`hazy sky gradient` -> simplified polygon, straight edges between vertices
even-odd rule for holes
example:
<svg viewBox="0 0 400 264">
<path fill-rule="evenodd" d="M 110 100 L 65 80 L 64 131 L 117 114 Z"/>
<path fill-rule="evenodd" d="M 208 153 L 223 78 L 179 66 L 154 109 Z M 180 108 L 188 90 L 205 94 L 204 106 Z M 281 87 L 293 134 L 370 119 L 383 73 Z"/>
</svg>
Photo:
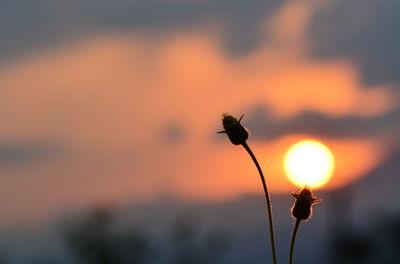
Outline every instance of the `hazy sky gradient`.
<svg viewBox="0 0 400 264">
<path fill-rule="evenodd" d="M 131 201 L 135 202 L 154 199 L 161 196 L 174 196 L 188 200 L 217 200 L 233 198 L 243 194 L 260 192 L 259 183 L 249 159 L 242 150 L 230 144 L 224 136 L 214 134 L 221 128 L 220 115 L 229 112 L 238 116 L 245 112 L 244 124 L 252 131 L 251 144 L 265 169 L 272 192 L 287 192 L 297 188 L 289 183 L 282 171 L 282 159 L 287 148 L 298 140 L 310 137 L 319 138 L 331 148 L 336 156 L 337 170 L 328 188 L 334 188 L 353 181 L 377 167 L 399 149 L 399 74 L 397 44 L 400 37 L 392 32 L 400 23 L 396 0 L 372 1 L 283 1 L 134 1 L 3 1 L 0 10 L 0 84 L 1 90 L 0 171 L 3 178 L 0 191 L 5 198 L 0 203 L 4 223 L 35 219 L 102 200 Z M 344 12 L 346 5 L 360 5 L 359 12 Z"/>
</svg>

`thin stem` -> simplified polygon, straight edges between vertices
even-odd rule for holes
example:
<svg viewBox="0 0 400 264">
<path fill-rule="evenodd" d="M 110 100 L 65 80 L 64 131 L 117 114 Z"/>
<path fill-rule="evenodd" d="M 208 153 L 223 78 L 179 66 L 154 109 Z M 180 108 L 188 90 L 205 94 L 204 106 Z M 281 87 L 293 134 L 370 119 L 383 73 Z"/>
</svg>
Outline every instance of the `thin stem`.
<svg viewBox="0 0 400 264">
<path fill-rule="evenodd" d="M 272 208 L 270 199 L 265 179 L 261 168 L 255 156 L 250 148 L 247 144 L 246 142 L 242 144 L 243 146 L 251 157 L 256 166 L 261 178 L 267 206 L 268 217 L 269 223 L 271 247 L 272 253 L 273 264 L 277 263 L 276 249 L 275 242 L 275 238 L 273 225 L 272 214 Z"/>
<path fill-rule="evenodd" d="M 289 264 L 292 264 L 293 262 L 293 254 L 295 241 L 299 225 L 301 221 L 298 217 L 295 223 L 293 232 L 291 240 L 290 248 L 289 259 Z"/>
</svg>

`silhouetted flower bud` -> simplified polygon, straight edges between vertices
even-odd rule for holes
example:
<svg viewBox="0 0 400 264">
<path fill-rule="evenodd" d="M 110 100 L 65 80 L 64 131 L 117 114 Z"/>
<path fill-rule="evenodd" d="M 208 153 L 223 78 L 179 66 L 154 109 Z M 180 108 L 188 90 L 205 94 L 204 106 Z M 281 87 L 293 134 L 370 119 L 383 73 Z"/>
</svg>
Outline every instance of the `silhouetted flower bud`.
<svg viewBox="0 0 400 264">
<path fill-rule="evenodd" d="M 236 145 L 244 144 L 247 139 L 248 139 L 249 135 L 248 131 L 247 130 L 240 122 L 243 117 L 243 115 L 241 116 L 239 120 L 232 116 L 227 114 L 223 114 L 222 118 L 222 122 L 224 130 L 217 133 L 226 133 L 233 144 Z"/>
<path fill-rule="evenodd" d="M 304 186 L 306 187 L 299 192 L 301 193 L 292 193 L 293 197 L 296 198 L 295 204 L 292 208 L 292 216 L 295 218 L 302 220 L 307 220 L 311 217 L 312 213 L 312 205 L 313 205 L 320 202 L 322 200 L 317 199 L 317 197 L 313 196 L 312 191 L 308 188 L 310 187 Z"/>
</svg>

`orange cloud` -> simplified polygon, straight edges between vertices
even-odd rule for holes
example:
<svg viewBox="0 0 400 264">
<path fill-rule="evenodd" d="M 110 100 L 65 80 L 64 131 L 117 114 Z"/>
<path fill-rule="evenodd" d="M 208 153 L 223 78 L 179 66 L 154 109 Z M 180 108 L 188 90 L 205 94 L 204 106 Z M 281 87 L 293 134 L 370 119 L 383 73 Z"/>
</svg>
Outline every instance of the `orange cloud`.
<svg viewBox="0 0 400 264">
<path fill-rule="evenodd" d="M 259 180 L 249 159 L 243 151 L 230 145 L 210 141 L 210 135 L 220 127 L 219 114 L 228 111 L 242 111 L 260 103 L 268 105 L 277 117 L 288 118 L 302 111 L 311 110 L 334 116 L 354 116 L 367 117 L 383 114 L 395 106 L 396 100 L 389 86 L 363 87 L 356 67 L 348 60 L 315 60 L 307 57 L 307 38 L 305 31 L 309 18 L 316 9 L 312 1 L 305 6 L 294 1 L 282 9 L 266 32 L 273 37 L 271 42 L 243 58 L 229 58 L 218 46 L 218 33 L 183 33 L 163 38 L 157 44 L 140 37 L 114 34 L 89 38 L 85 41 L 2 65 L 0 69 L 0 85 L 2 89 L 0 100 L 2 124 L 0 134 L 3 139 L 54 137 L 66 143 L 72 154 L 57 162 L 7 173 L 32 177 L 21 189 L 22 178 L 15 177 L 3 183 L 3 189 L 14 190 L 8 197 L 15 202 L 14 209 L 0 203 L 0 209 L 16 215 L 15 208 L 26 206 L 26 199 L 21 199 L 23 192 L 31 193 L 35 199 L 29 201 L 30 206 L 43 214 L 69 204 L 89 203 L 98 199 L 149 199 L 161 194 L 171 192 L 186 199 L 219 199 L 237 196 L 244 193 L 260 191 Z M 334 188 L 355 180 L 379 164 L 385 153 L 376 154 L 382 143 L 377 139 L 350 140 L 346 141 L 324 139 L 334 152 L 337 160 L 337 171 L 328 187 Z M 266 170 L 269 183 L 272 191 L 286 191 L 294 189 L 282 174 L 282 162 L 284 151 L 301 136 L 291 135 L 272 142 L 257 145 L 255 151 Z M 173 148 L 161 146 L 157 138 L 161 126 L 171 120 L 177 120 L 185 125 L 187 135 L 184 143 Z M 358 156 L 362 162 L 351 162 L 350 157 Z"/>
</svg>

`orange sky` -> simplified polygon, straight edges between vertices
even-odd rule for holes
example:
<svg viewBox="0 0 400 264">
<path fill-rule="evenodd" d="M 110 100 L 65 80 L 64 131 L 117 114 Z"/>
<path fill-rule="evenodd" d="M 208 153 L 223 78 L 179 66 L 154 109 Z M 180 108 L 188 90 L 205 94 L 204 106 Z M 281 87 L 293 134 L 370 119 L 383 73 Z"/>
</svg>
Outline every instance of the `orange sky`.
<svg viewBox="0 0 400 264">
<path fill-rule="evenodd" d="M 390 86 L 362 87 L 358 69 L 350 60 L 343 58 L 332 60 L 318 60 L 307 57 L 308 45 L 306 31 L 310 16 L 317 10 L 325 7 L 313 1 L 291 1 L 265 23 L 265 33 L 274 38 L 271 42 L 243 58 L 230 58 L 219 46 L 219 30 L 204 30 L 166 35 L 157 43 L 151 43 L 143 36 L 119 33 L 91 36 L 80 42 L 31 55 L 0 65 L 0 86 L 2 90 L 0 101 L 2 125 L 0 131 L 3 140 L 16 139 L 39 141 L 50 138 L 67 147 L 66 155 L 45 161 L 39 161 L 20 168 L 1 168 L 1 173 L 7 176 L 0 187 L 0 191 L 7 199 L 0 202 L 0 209 L 11 219 L 17 217 L 38 217 L 103 199 L 144 201 L 165 195 L 173 195 L 184 199 L 209 200 L 232 198 L 245 193 L 261 193 L 259 178 L 249 158 L 242 149 L 233 146 L 226 140 L 216 141 L 214 133 L 221 128 L 220 117 L 225 111 L 239 116 L 259 104 L 267 104 L 275 116 L 284 120 L 308 109 L 334 117 L 353 116 L 365 118 L 381 115 L 394 108 L 397 101 Z M 341 139 L 321 138 L 320 140 L 330 147 L 336 158 L 337 168 L 331 181 L 326 187 L 333 188 L 352 182 L 378 165 L 386 156 L 384 135 L 359 139 Z M 294 134 L 283 136 L 271 142 L 250 142 L 263 167 L 272 191 L 287 192 L 298 189 L 283 176 L 282 162 L 284 153 L 295 141 L 314 136 Z M 171 144 L 163 142 L 160 133 L 169 123 L 178 123 L 184 127 L 184 140 Z M 360 162 L 354 162 L 353 157 L 357 157 Z"/>
</svg>

